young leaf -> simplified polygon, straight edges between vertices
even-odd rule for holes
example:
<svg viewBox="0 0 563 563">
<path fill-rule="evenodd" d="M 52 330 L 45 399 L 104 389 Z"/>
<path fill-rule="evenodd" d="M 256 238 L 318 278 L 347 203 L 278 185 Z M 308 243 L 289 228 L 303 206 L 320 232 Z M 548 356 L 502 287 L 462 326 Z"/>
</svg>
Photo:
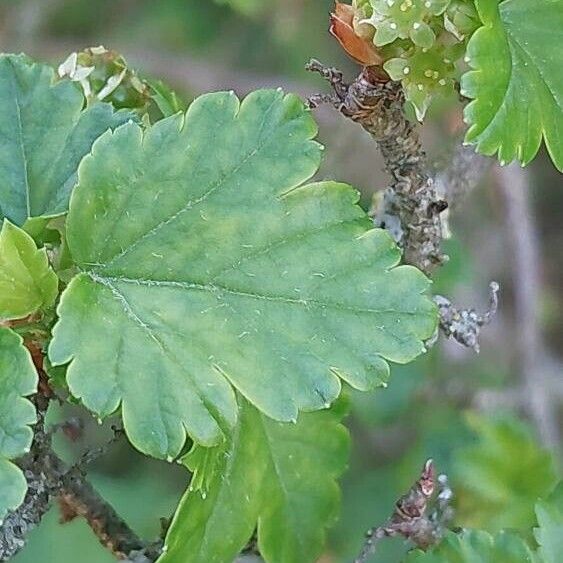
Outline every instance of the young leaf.
<svg viewBox="0 0 563 563">
<path fill-rule="evenodd" d="M 390 59 L 384 64 L 384 68 L 392 79 L 402 82 L 404 92 L 407 100 L 412 103 L 418 120 L 422 121 L 430 104 L 432 97 L 437 94 L 446 94 L 453 90 L 455 75 L 455 67 L 454 62 L 456 58 L 452 53 L 452 49 L 441 45 L 437 45 L 432 48 L 419 48 L 411 50 L 409 54 Z"/>
<path fill-rule="evenodd" d="M 258 525 L 258 545 L 264 560 L 269 563 L 303 563 L 316 561 L 324 544 L 325 528 L 334 522 L 339 502 L 339 492 L 335 480 L 345 469 L 348 451 L 348 433 L 340 423 L 343 413 L 342 405 L 338 404 L 330 410 L 301 414 L 296 424 L 275 422 L 259 412 L 246 401 L 242 400 L 237 425 L 227 445 L 214 448 L 218 463 L 210 483 L 199 490 L 189 490 L 181 502 L 167 536 L 165 553 L 158 563 L 231 563 L 249 540 L 254 529 Z M 194 480 L 200 479 L 199 472 L 209 473 L 208 449 L 197 447 L 195 452 L 188 456 L 188 465 L 195 471 Z"/>
<path fill-rule="evenodd" d="M 123 123 L 132 117 L 127 111 L 114 113 L 110 105 L 98 103 L 83 111 L 84 98 L 79 87 L 66 80 L 54 83 L 54 72 L 50 67 L 34 63 L 22 55 L 0 55 L 0 135 L 2 139 L 2 150 L 0 154 L 0 221 L 5 218 L 20 226 L 30 217 L 51 216 L 67 211 L 69 195 L 76 181 L 76 170 L 81 159 L 91 148 L 93 142 L 107 129 Z"/>
<path fill-rule="evenodd" d="M 501 532 L 494 537 L 484 531 L 464 530 L 461 534 L 448 533 L 443 541 L 435 548 L 427 552 L 417 550 L 409 553 L 406 559 L 406 563 L 521 563 L 535 563 L 534 556 L 527 545 L 517 534 L 509 532 Z"/>
<path fill-rule="evenodd" d="M 495 532 L 503 528 L 514 528 L 529 531 L 534 522 L 533 508 L 537 499 L 544 496 L 552 489 L 556 480 L 553 461 L 549 452 L 541 448 L 527 427 L 519 420 L 507 417 L 491 420 L 476 418 L 470 419 L 470 423 L 478 435 L 478 442 L 460 451 L 455 458 L 455 482 L 458 518 L 464 525 L 483 528 Z"/>
<path fill-rule="evenodd" d="M 388 366 L 384 359 L 407 363 L 424 350 L 422 341 L 433 333 L 437 321 L 435 307 L 424 293 L 429 283 L 422 273 L 410 266 L 396 267 L 401 253 L 386 232 L 375 228 L 357 204 L 358 194 L 346 185 L 329 182 L 297 187 L 317 170 L 321 147 L 311 140 L 317 130 L 309 113 L 294 95 L 285 96 L 279 91 L 259 91 L 249 95 L 241 105 L 233 93 L 209 94 L 194 101 L 186 113 L 164 118 L 145 132 L 132 122 L 102 136 L 80 166 L 79 183 L 73 195 L 68 220 L 68 243 L 75 263 L 83 270 L 69 285 L 62 298 L 49 352 L 53 364 L 70 363 L 67 378 L 71 392 L 102 418 L 122 406 L 124 424 L 131 442 L 142 451 L 158 457 L 176 456 L 184 445 L 186 430 L 197 442 L 210 446 L 221 440 L 220 420 L 234 426 L 237 409 L 232 385 L 262 412 L 281 421 L 296 420 L 298 411 L 326 408 L 339 394 L 342 379 L 358 389 L 369 389 L 387 380 Z"/>
<path fill-rule="evenodd" d="M 534 534 L 537 541 L 540 546 L 539 550 L 543 563 L 558 563 L 561 559 L 561 555 L 563 552 L 563 482 L 560 482 L 556 488 L 546 500 L 539 501 L 536 505 L 536 514 L 539 527 L 534 529 Z"/>
<path fill-rule="evenodd" d="M 556 167 L 563 171 L 563 74 L 560 69 L 563 58 L 563 42 L 560 37 L 563 26 L 563 0 L 476 0 L 476 6 L 483 24 L 470 39 L 467 50 L 467 59 L 473 69 L 462 77 L 462 94 L 474 100 L 465 108 L 465 120 L 470 126 L 466 136 L 466 142 L 474 144 L 479 152 L 488 155 L 498 152 L 499 160 L 506 162 L 517 159 L 523 164 L 530 162 L 537 153 L 543 136 L 548 151 Z"/>
<path fill-rule="evenodd" d="M 21 337 L 8 328 L 0 327 L 0 522 L 9 510 L 15 510 L 23 500 L 27 489 L 26 480 L 21 470 L 9 461 L 26 453 L 31 446 L 33 435 L 30 425 L 36 422 L 35 408 L 26 397 L 37 391 L 37 374 L 29 353 L 22 343 Z"/>
<path fill-rule="evenodd" d="M 101 46 L 88 48 L 78 52 L 72 52 L 58 68 L 58 74 L 80 84 L 88 103 L 98 100 L 108 102 L 115 108 L 124 108 L 141 112 L 146 110 L 150 98 L 149 87 L 128 64 L 124 57 L 117 52 Z"/>
<path fill-rule="evenodd" d="M 185 104 L 175 91 L 174 91 L 163 82 L 159 80 L 147 81 L 150 88 L 150 96 L 164 117 L 170 116 L 181 111 L 185 111 Z"/>
<path fill-rule="evenodd" d="M 22 503 L 25 497 L 27 490 L 27 483 L 23 472 L 15 465 L 0 456 L 0 526 L 8 511 L 17 509 Z"/>
<path fill-rule="evenodd" d="M 38 250 L 33 239 L 24 231 L 5 220 L 0 231 L 0 319 L 8 320 L 22 318 L 40 309 L 53 305 L 58 291 L 58 278 L 49 265 L 45 249 Z"/>
<path fill-rule="evenodd" d="M 409 39 L 417 46 L 423 48 L 430 48 L 434 43 L 436 37 L 434 32 L 429 24 L 433 18 L 442 14 L 449 4 L 449 0 L 410 0 L 404 1 L 372 0 L 371 4 L 373 8 L 372 14 L 367 21 L 376 28 L 374 42 L 376 46 L 382 46 L 393 42 L 398 38 Z"/>
</svg>

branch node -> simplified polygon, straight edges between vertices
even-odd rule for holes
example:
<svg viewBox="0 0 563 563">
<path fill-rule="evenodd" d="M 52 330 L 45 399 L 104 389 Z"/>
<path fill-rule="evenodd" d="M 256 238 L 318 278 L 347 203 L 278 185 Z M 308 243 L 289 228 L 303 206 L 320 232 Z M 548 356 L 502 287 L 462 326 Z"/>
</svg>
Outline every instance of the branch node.
<svg viewBox="0 0 563 563">
<path fill-rule="evenodd" d="M 375 551 L 377 542 L 384 537 L 402 536 L 406 539 L 411 541 L 419 548 L 426 549 L 440 540 L 452 515 L 450 504 L 453 495 L 445 475 L 440 475 L 436 480 L 434 462 L 430 459 L 425 462 L 419 478 L 412 486 L 410 490 L 397 501 L 393 513 L 386 523 L 381 526 L 371 528 L 366 534 L 366 539 L 360 553 L 353 563 L 366 563 Z M 438 494 L 434 511 L 429 516 L 427 513 L 431 498 L 437 488 Z"/>
<path fill-rule="evenodd" d="M 446 202 L 438 196 L 434 182 L 427 172 L 426 155 L 422 149 L 416 126 L 406 118 L 404 111 L 405 98 L 400 84 L 376 73 L 373 68 L 365 67 L 351 84 L 346 84 L 340 71 L 312 59 L 306 68 L 321 75 L 332 86 L 333 96 L 313 97 L 309 104 L 312 108 L 320 101 L 329 102 L 343 115 L 362 126 L 371 136 L 379 147 L 392 180 L 391 184 L 384 194 L 374 212 L 376 225 L 394 229 L 392 233 L 397 243 L 403 248 L 405 262 L 416 266 L 427 274 L 446 260 L 439 247 L 443 236 L 440 214 L 447 206 Z"/>
<path fill-rule="evenodd" d="M 315 59 L 310 59 L 310 61 L 306 64 L 305 69 L 310 72 L 318 73 L 321 77 L 329 83 L 334 91 L 338 99 L 341 101 L 345 96 L 349 86 L 344 83 L 343 73 L 334 67 L 328 67 L 324 65 L 319 61 Z"/>
</svg>

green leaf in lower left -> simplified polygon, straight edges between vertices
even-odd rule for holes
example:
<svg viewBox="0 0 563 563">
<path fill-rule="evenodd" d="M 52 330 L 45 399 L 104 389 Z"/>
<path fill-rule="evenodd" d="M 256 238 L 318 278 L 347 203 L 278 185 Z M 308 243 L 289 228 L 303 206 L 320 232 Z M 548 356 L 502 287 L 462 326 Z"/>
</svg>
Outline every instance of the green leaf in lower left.
<svg viewBox="0 0 563 563">
<path fill-rule="evenodd" d="M 26 480 L 21 470 L 10 461 L 25 454 L 31 446 L 33 435 L 30 425 L 36 422 L 35 407 L 26 397 L 35 392 L 37 385 L 37 374 L 29 353 L 23 345 L 21 337 L 8 328 L 0 327 L 0 523 L 8 511 L 16 509 L 23 501 L 27 488 Z"/>
<path fill-rule="evenodd" d="M 56 274 L 49 265 L 45 249 L 38 249 L 33 239 L 23 230 L 4 220 L 0 234 L 0 319 L 7 320 L 23 318 L 42 308 L 50 307 L 54 304 L 58 291 L 58 280 Z"/>
<path fill-rule="evenodd" d="M 243 399 L 240 407 L 238 423 L 227 444 L 211 449 L 196 447 L 187 457 L 186 463 L 194 473 L 193 484 L 180 503 L 167 537 L 165 551 L 157 563 L 231 563 L 250 539 L 256 527 L 259 550 L 266 563 L 304 563 L 316 561 L 323 548 L 326 528 L 337 518 L 340 495 L 336 480 L 344 470 L 348 459 L 349 439 L 347 431 L 341 422 L 345 409 L 341 401 L 328 410 L 302 414 L 296 424 L 275 422 L 262 414 Z"/>
</svg>

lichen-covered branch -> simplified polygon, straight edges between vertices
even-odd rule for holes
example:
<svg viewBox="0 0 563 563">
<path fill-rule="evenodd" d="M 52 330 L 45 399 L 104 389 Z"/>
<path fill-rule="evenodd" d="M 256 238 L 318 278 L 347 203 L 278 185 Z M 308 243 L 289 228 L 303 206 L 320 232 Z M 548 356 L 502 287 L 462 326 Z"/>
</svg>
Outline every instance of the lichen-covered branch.
<svg viewBox="0 0 563 563">
<path fill-rule="evenodd" d="M 38 525 L 56 499 L 61 507 L 62 522 L 67 522 L 76 517 L 84 517 L 102 544 L 120 559 L 135 558 L 130 561 L 140 561 L 139 554 L 148 557 L 150 561 L 155 561 L 160 553 L 161 543 L 157 542 L 151 544 L 141 540 L 117 513 L 109 503 L 99 495 L 88 481 L 85 474 L 85 468 L 101 451 L 95 450 L 86 454 L 73 466 L 69 467 L 52 449 L 52 439 L 54 428 L 47 428 L 45 421 L 49 403 L 56 398 L 49 385 L 47 376 L 42 369 L 43 359 L 40 348 L 32 342 L 26 342 L 39 374 L 39 391 L 33 398 L 37 413 L 37 422 L 34 429 L 34 439 L 29 453 L 18 461 L 18 465 L 23 471 L 28 484 L 28 491 L 22 505 L 16 510 L 8 514 L 0 527 L 0 561 L 8 561 L 18 553 L 26 544 L 28 534 Z"/>
<path fill-rule="evenodd" d="M 397 501 L 393 513 L 386 523 L 368 530 L 364 544 L 360 553 L 353 563 L 366 563 L 375 551 L 378 542 L 385 537 L 401 536 L 408 540 L 421 549 L 426 549 L 440 540 L 444 533 L 452 517 L 453 512 L 450 503 L 453 496 L 445 475 L 440 475 L 436 480 L 434 465 L 432 460 L 428 460 L 425 464 L 418 479 L 406 494 Z M 439 490 L 433 512 L 428 511 L 434 491 Z"/>
<path fill-rule="evenodd" d="M 307 66 L 308 70 L 317 72 L 332 85 L 333 95 L 314 96 L 309 100 L 312 108 L 321 103 L 330 103 L 344 115 L 361 125 L 372 137 L 379 146 L 392 181 L 386 192 L 376 218 L 381 226 L 390 227 L 389 222 L 397 226 L 391 230 L 404 252 L 405 261 L 429 274 L 446 259 L 440 249 L 442 234 L 440 214 L 447 206 L 446 202 L 438 197 L 433 180 L 429 175 L 426 159 L 415 124 L 409 121 L 404 114 L 404 95 L 399 83 L 392 81 L 381 81 L 372 67 L 366 67 L 351 84 L 346 84 L 338 70 L 324 66 L 316 60 L 311 60 Z"/>
<path fill-rule="evenodd" d="M 142 554 L 152 561 L 157 559 L 161 546 L 159 542 L 149 544 L 140 539 L 123 520 L 106 500 L 102 498 L 88 481 L 80 465 L 69 467 L 55 454 L 51 447 L 51 433 L 44 428 L 44 413 L 40 413 L 40 420 L 37 426 L 31 451 L 19 462 L 28 482 L 28 492 L 23 504 L 15 511 L 8 515 L 0 528 L 0 561 L 8 561 L 25 546 L 28 534 L 38 525 L 55 500 L 58 500 L 61 511 L 61 522 L 67 522 L 77 517 L 84 517 L 101 543 L 121 560 Z"/>
<path fill-rule="evenodd" d="M 438 306 L 440 321 L 440 329 L 448 338 L 452 338 L 467 347 L 472 348 L 479 353 L 479 343 L 478 338 L 482 327 L 490 323 L 498 308 L 498 294 L 501 286 L 496 282 L 491 282 L 489 286 L 489 305 L 486 311 L 482 314 L 471 308 L 463 309 L 459 309 L 452 304 L 450 300 L 443 296 L 439 295 L 435 296 L 434 300 Z"/>
<path fill-rule="evenodd" d="M 445 262 L 447 258 L 441 251 L 441 244 L 448 228 L 440 215 L 448 208 L 450 198 L 460 198 L 477 184 L 487 167 L 482 157 L 469 156 L 468 148 L 458 151 L 450 167 L 434 178 L 429 172 L 426 156 L 422 148 L 416 125 L 407 119 L 404 110 L 405 99 L 400 83 L 382 77 L 377 67 L 365 67 L 352 83 L 346 83 L 341 72 L 312 59 L 305 68 L 321 75 L 331 86 L 332 94 L 318 94 L 309 98 L 309 106 L 313 108 L 322 103 L 329 103 L 345 116 L 361 125 L 376 142 L 383 156 L 386 168 L 392 179 L 390 186 L 382 192 L 372 212 L 375 225 L 387 229 L 403 250 L 404 261 L 431 275 L 435 268 Z M 485 315 L 479 315 L 472 309 L 458 309 L 446 298 L 438 297 L 441 329 L 447 336 L 478 351 L 478 339 L 481 328 L 490 321 L 498 302 L 498 284 L 491 282 L 491 307 Z M 433 338 L 427 345 L 435 343 Z"/>
<path fill-rule="evenodd" d="M 27 536 L 40 522 L 50 507 L 51 496 L 58 486 L 59 478 L 59 470 L 56 459 L 51 454 L 51 435 L 45 431 L 45 416 L 49 401 L 44 395 L 38 394 L 35 398 L 38 419 L 35 428 L 34 440 L 30 452 L 20 460 L 19 465 L 23 471 L 28 484 L 28 491 L 22 504 L 17 510 L 8 514 L 0 527 L 0 561 L 8 561 L 20 551 L 25 545 Z"/>
</svg>

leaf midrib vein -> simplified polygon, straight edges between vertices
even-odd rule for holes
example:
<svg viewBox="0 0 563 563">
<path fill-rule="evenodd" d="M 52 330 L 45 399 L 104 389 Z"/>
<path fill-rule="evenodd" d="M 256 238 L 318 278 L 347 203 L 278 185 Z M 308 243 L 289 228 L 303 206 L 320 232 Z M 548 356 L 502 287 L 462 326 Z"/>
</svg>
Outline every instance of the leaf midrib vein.
<svg viewBox="0 0 563 563">
<path fill-rule="evenodd" d="M 215 284 L 204 284 L 192 282 L 160 280 L 135 279 L 123 277 L 105 277 L 90 271 L 86 274 L 94 281 L 115 291 L 124 299 L 126 299 L 113 284 L 120 283 L 147 286 L 177 288 L 189 290 L 203 291 L 214 294 L 221 292 L 232 295 L 246 298 L 291 304 L 292 305 L 325 307 L 357 313 L 378 314 L 386 314 L 391 313 L 405 315 L 417 315 L 425 313 L 416 311 L 403 311 L 394 308 L 382 309 L 375 309 L 367 307 L 361 307 L 349 306 L 337 303 L 308 298 L 295 298 L 242 291 Z"/>
</svg>

